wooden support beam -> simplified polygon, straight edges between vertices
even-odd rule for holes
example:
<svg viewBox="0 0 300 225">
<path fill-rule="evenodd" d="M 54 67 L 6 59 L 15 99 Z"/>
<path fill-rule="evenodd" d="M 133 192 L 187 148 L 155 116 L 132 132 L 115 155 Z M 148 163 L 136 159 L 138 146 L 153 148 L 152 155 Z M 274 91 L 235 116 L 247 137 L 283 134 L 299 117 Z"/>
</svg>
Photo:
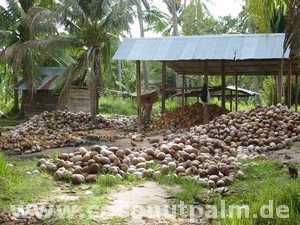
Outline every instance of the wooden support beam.
<svg viewBox="0 0 300 225">
<path fill-rule="evenodd" d="M 299 93 L 298 88 L 299 83 L 298 78 L 298 74 L 296 74 L 295 79 L 296 79 L 295 82 L 295 89 L 296 87 L 295 94 L 296 92 L 295 96 L 296 94 L 295 99 L 295 110 L 297 113 L 298 109 L 298 91 Z"/>
<path fill-rule="evenodd" d="M 288 87 L 287 88 L 287 105 L 290 110 L 291 106 L 291 80 L 292 70 L 291 66 L 292 66 L 291 60 L 288 60 L 288 64 L 287 73 L 288 73 L 287 82 Z"/>
<path fill-rule="evenodd" d="M 222 72 L 222 108 L 225 108 L 225 84 L 226 80 L 225 75 L 226 77 L 225 72 L 225 62 L 226 61 L 222 60 L 222 66 L 221 64 Z"/>
<path fill-rule="evenodd" d="M 236 73 L 235 78 L 235 111 L 238 111 L 238 76 Z"/>
<path fill-rule="evenodd" d="M 282 84 L 283 68 L 283 59 L 281 59 L 279 60 L 278 71 L 278 76 L 277 91 L 277 103 L 282 103 Z"/>
<path fill-rule="evenodd" d="M 183 74 L 182 77 L 181 94 L 182 97 L 181 102 L 181 106 L 184 106 L 185 104 L 185 74 Z"/>
<path fill-rule="evenodd" d="M 165 112 L 165 108 L 166 92 L 166 62 L 162 62 L 162 114 L 166 113 Z"/>
<path fill-rule="evenodd" d="M 136 88 L 137 96 L 137 106 L 138 122 L 138 127 L 137 132 L 140 133 L 142 132 L 142 126 L 141 109 L 141 69 L 140 62 L 138 59 L 136 62 L 136 80 L 137 84 Z"/>
<path fill-rule="evenodd" d="M 204 84 L 205 82 L 208 86 L 208 63 L 207 59 L 204 63 Z"/>
<path fill-rule="evenodd" d="M 230 111 L 232 111 L 232 102 L 233 98 L 232 97 L 233 92 L 231 90 L 230 92 Z"/>
</svg>

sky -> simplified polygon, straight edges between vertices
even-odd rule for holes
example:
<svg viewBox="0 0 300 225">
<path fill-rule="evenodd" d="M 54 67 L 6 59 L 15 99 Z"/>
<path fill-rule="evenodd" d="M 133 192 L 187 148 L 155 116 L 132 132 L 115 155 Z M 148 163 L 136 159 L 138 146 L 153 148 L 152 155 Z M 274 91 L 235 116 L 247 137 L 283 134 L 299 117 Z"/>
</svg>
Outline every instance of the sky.
<svg viewBox="0 0 300 225">
<path fill-rule="evenodd" d="M 210 3 L 206 3 L 207 6 L 212 15 L 216 18 L 220 16 L 225 16 L 229 14 L 233 16 L 234 17 L 238 16 L 242 9 L 242 5 L 244 5 L 245 0 L 209 0 Z M 139 31 L 139 27 L 137 22 L 137 20 L 133 26 L 132 24 L 131 31 L 132 37 L 140 37 Z M 162 1 L 163 0 L 153 0 L 154 4 L 160 9 L 163 11 L 167 11 L 166 7 Z M 162 35 L 151 32 L 146 32 L 144 37 L 158 37 Z"/>
<path fill-rule="evenodd" d="M 244 4 L 244 0 L 210 0 L 211 3 L 206 3 L 210 11 L 214 17 L 223 16 L 230 14 L 234 17 L 236 17 L 242 9 L 242 5 Z M 139 37 L 139 31 L 138 24 L 136 23 L 132 26 L 132 30 L 131 32 L 133 37 Z M 162 0 L 153 0 L 154 4 L 159 8 L 163 10 L 167 10 L 165 6 L 162 2 Z M 156 36 L 160 36 L 159 34 L 155 34 L 151 32 L 149 32 L 144 35 L 147 37 Z M 1 6 L 5 6 L 5 0 L 0 0 L 0 4 Z"/>
</svg>

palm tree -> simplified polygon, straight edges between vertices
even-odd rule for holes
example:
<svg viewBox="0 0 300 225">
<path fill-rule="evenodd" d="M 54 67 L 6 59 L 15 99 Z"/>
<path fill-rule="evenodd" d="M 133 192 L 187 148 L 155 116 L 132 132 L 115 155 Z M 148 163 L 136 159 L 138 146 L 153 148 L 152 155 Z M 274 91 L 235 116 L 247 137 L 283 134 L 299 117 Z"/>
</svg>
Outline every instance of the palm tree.
<svg viewBox="0 0 300 225">
<path fill-rule="evenodd" d="M 91 105 L 91 115 L 93 123 L 97 124 L 96 117 L 99 109 L 98 104 L 98 88 L 103 88 L 103 65 L 107 65 L 107 61 L 104 62 L 105 59 L 110 59 L 110 44 L 114 39 L 118 39 L 118 35 L 125 29 L 129 30 L 129 23 L 134 22 L 131 13 L 131 4 L 124 0 L 100 0 L 96 1 L 92 0 L 64 0 L 59 2 L 56 10 L 61 17 L 66 30 L 73 39 L 69 39 L 71 44 L 74 48 L 78 49 L 74 63 L 69 67 L 65 82 L 59 99 L 58 109 L 64 108 L 69 94 L 69 89 L 74 79 L 81 73 L 83 73 L 87 82 L 90 91 Z"/>
<path fill-rule="evenodd" d="M 296 0 L 290 0 L 289 2 L 287 15 L 286 32 L 285 47 L 286 49 L 289 45 L 290 47 L 298 52 L 300 51 L 300 12 L 299 14 L 300 8 L 300 1 Z"/>
<path fill-rule="evenodd" d="M 40 80 L 39 66 L 41 65 L 48 54 L 40 54 L 40 51 L 45 43 L 44 37 L 49 38 L 49 34 L 54 34 L 56 31 L 51 15 L 51 11 L 37 4 L 45 5 L 45 1 L 36 1 L 32 0 L 24 1 L 6 0 L 8 8 L 0 7 L 0 38 L 2 41 L 0 56 L 1 60 L 6 64 L 11 64 L 14 83 L 17 83 L 19 77 L 27 79 L 32 90 L 33 94 L 36 86 Z M 13 110 L 18 112 L 18 91 L 14 90 L 14 105 Z M 48 1 L 48 6 L 51 6 L 53 1 Z"/>
<path fill-rule="evenodd" d="M 136 2 L 135 4 L 137 8 L 137 15 L 139 24 L 140 32 L 140 36 L 143 37 L 144 37 L 145 30 L 144 23 L 145 14 L 143 10 L 142 11 L 142 7 L 144 7 L 148 13 L 150 10 L 150 6 L 147 0 L 136 0 Z M 148 90 L 149 90 L 149 74 L 148 65 L 147 61 L 142 61 L 143 73 L 144 77 L 144 81 L 145 89 Z"/>
<path fill-rule="evenodd" d="M 284 32 L 286 23 L 287 10 L 289 2 L 289 0 L 267 0 L 269 1 L 264 0 L 260 1 L 252 0 L 246 0 L 246 10 L 250 12 L 250 17 L 256 22 L 261 33 L 262 32 L 270 32 L 274 33 L 279 32 Z"/>
<path fill-rule="evenodd" d="M 300 7 L 300 2 L 297 0 L 274 0 L 264 1 L 246 0 L 246 6 L 249 12 L 256 17 L 259 25 L 260 31 L 267 32 L 286 32 L 285 43 L 285 48 L 286 50 L 289 46 L 292 50 L 292 54 L 297 57 L 300 47 L 299 43 L 300 39 L 300 17 L 299 13 Z M 274 90 L 275 95 L 278 93 Z"/>
</svg>

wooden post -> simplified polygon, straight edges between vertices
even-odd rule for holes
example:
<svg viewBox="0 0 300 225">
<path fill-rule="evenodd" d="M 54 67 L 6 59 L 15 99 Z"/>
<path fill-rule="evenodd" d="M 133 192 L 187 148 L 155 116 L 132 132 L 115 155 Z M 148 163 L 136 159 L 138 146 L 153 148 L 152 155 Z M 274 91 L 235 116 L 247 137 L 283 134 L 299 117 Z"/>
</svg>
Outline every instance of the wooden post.
<svg viewBox="0 0 300 225">
<path fill-rule="evenodd" d="M 165 108 L 166 92 L 166 62 L 162 62 L 162 114 L 165 113 Z"/>
<path fill-rule="evenodd" d="M 277 94 L 277 103 L 282 103 L 282 83 L 283 67 L 283 61 L 281 58 L 279 61 L 278 76 L 277 92 L 278 96 Z"/>
<path fill-rule="evenodd" d="M 295 85 L 295 89 L 296 87 L 295 93 L 296 91 L 295 102 L 295 110 L 297 113 L 298 109 L 298 74 L 296 74 L 295 80 L 296 78 Z"/>
<path fill-rule="evenodd" d="M 207 85 L 207 89 L 209 87 L 208 82 L 208 63 L 207 59 L 204 63 L 204 83 Z M 208 111 L 208 106 L 207 104 L 203 104 L 203 112 L 204 120 L 204 124 L 207 124 L 209 122 Z"/>
<path fill-rule="evenodd" d="M 232 111 L 232 96 L 233 92 L 231 90 L 230 92 L 230 111 Z"/>
<path fill-rule="evenodd" d="M 225 75 L 225 62 L 226 61 L 222 60 L 222 66 L 221 64 L 222 68 L 221 66 L 222 70 L 222 108 L 225 108 L 225 84 L 226 80 Z"/>
<path fill-rule="evenodd" d="M 138 121 L 138 127 L 137 132 L 140 133 L 141 133 L 142 129 L 142 125 L 141 110 L 141 77 L 140 62 L 138 59 L 136 62 L 136 80 L 137 84 L 136 88 L 137 96 L 137 105 Z"/>
<path fill-rule="evenodd" d="M 235 78 L 235 111 L 238 111 L 238 76 L 236 73 Z"/>
<path fill-rule="evenodd" d="M 208 63 L 207 59 L 204 63 L 204 84 L 205 82 L 208 86 Z"/>
<path fill-rule="evenodd" d="M 291 60 L 288 60 L 288 69 L 287 67 L 288 71 L 287 69 L 288 74 L 287 81 L 288 85 L 287 90 L 287 105 L 290 110 L 291 106 L 291 75 L 292 71 L 291 64 Z"/>
<path fill-rule="evenodd" d="M 181 102 L 181 106 L 183 107 L 185 104 L 185 74 L 183 74 L 182 77 L 181 94 L 182 97 Z"/>
</svg>

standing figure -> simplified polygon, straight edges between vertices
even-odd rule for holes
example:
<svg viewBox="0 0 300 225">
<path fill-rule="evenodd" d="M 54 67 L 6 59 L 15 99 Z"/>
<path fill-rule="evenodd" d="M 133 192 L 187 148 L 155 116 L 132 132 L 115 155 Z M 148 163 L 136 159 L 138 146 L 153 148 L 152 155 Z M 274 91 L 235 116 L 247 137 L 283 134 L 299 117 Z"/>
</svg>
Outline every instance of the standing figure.
<svg viewBox="0 0 300 225">
<path fill-rule="evenodd" d="M 204 105 L 209 104 L 210 104 L 210 95 L 207 84 L 205 82 L 202 88 L 201 95 L 201 99 Z"/>
</svg>

